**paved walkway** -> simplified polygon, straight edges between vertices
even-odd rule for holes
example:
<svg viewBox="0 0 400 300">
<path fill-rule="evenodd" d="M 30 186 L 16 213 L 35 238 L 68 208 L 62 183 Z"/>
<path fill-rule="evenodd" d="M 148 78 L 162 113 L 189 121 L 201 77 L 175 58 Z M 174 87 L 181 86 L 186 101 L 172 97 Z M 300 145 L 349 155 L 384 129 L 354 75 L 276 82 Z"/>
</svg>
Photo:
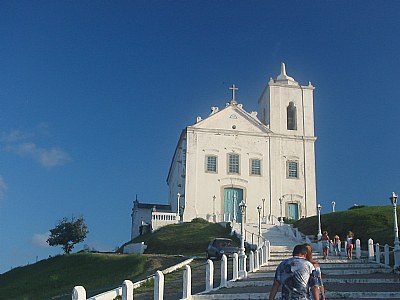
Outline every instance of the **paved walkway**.
<svg viewBox="0 0 400 300">
<path fill-rule="evenodd" d="M 391 269 L 377 264 L 369 263 L 364 259 L 348 260 L 342 257 L 330 257 L 324 261 L 318 254 L 314 254 L 315 259 L 320 262 L 324 282 L 325 286 L 327 299 L 341 299 L 345 298 L 360 299 L 396 299 L 400 300 L 400 283 L 399 276 L 392 273 Z M 263 225 L 263 236 L 269 240 L 271 244 L 271 258 L 268 262 L 267 266 L 261 267 L 259 271 L 255 273 L 249 273 L 248 278 L 234 282 L 229 282 L 229 288 L 216 289 L 210 293 L 194 295 L 192 299 L 267 299 L 272 285 L 275 270 L 278 264 L 284 259 L 290 257 L 294 246 L 299 243 L 293 239 L 284 235 L 277 226 Z M 245 229 L 255 233 L 259 230 L 256 225 L 247 225 Z"/>
</svg>

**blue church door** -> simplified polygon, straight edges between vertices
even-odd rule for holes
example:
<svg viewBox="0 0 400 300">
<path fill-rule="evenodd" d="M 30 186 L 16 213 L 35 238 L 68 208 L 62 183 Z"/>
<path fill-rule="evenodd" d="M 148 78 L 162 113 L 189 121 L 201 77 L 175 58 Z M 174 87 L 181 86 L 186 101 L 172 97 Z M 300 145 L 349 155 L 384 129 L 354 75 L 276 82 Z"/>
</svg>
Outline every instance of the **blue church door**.
<svg viewBox="0 0 400 300">
<path fill-rule="evenodd" d="M 225 220 L 230 220 L 228 221 L 234 220 L 237 222 L 241 222 L 241 215 L 239 207 L 240 202 L 243 200 L 243 190 L 238 188 L 225 188 L 224 191 L 224 208 Z"/>
<path fill-rule="evenodd" d="M 299 220 L 299 211 L 298 204 L 296 203 L 289 203 L 288 206 L 288 218 L 290 219 Z"/>
</svg>

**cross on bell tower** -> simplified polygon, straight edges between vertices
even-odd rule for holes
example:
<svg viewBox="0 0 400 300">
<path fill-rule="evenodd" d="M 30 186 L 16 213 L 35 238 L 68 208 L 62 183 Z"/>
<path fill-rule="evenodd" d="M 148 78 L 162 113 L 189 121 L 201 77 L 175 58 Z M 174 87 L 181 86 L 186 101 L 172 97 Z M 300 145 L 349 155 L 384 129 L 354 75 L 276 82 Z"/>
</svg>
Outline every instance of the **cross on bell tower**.
<svg viewBox="0 0 400 300">
<path fill-rule="evenodd" d="M 235 93 L 238 89 L 235 85 L 234 83 L 231 88 L 230 86 L 229 88 L 232 92 L 232 95 L 231 104 L 237 104 L 237 102 L 235 98 Z"/>
</svg>

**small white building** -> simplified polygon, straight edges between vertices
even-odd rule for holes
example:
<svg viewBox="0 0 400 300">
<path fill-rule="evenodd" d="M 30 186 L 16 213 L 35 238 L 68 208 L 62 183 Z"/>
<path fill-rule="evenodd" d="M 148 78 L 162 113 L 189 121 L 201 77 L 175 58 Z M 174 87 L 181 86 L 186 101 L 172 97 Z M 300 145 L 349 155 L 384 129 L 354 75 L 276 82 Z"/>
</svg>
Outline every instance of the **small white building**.
<svg viewBox="0 0 400 300">
<path fill-rule="evenodd" d="M 198 217 L 213 221 L 241 221 L 239 203 L 243 200 L 246 204 L 245 222 L 258 222 L 259 213 L 263 220 L 267 222 L 279 217 L 298 219 L 316 214 L 316 185 L 314 144 L 316 139 L 314 135 L 313 87 L 310 83 L 304 87 L 286 74 L 285 66 L 282 62 L 280 74 L 274 79 L 270 79 L 259 99 L 260 119 L 257 112 L 247 112 L 236 98 L 237 87 L 231 86 L 232 99 L 224 108 L 212 107 L 210 115 L 205 118 L 197 117 L 197 122 L 182 131 L 173 156 L 167 179 L 169 189 L 168 204 L 170 208 L 169 213 L 173 213 L 182 221 L 189 221 Z M 146 213 L 152 219 L 151 206 L 147 213 L 133 210 L 132 237 L 138 236 L 137 221 Z"/>
</svg>

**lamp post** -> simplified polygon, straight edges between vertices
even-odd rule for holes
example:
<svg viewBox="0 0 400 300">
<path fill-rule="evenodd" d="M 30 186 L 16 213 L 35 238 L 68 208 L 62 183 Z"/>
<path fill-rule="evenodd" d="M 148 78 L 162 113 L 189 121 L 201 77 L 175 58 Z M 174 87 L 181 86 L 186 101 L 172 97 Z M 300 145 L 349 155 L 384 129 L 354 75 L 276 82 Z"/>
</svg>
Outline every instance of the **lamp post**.
<svg viewBox="0 0 400 300">
<path fill-rule="evenodd" d="M 181 195 L 178 191 L 177 196 L 177 213 L 180 221 L 180 197 Z"/>
<path fill-rule="evenodd" d="M 279 222 L 280 220 L 280 224 L 281 226 L 283 222 L 282 209 L 283 196 L 279 198 L 280 206 L 280 218 Z"/>
<path fill-rule="evenodd" d="M 233 193 L 233 215 L 232 220 L 235 221 L 236 221 L 236 195 L 237 194 Z"/>
<path fill-rule="evenodd" d="M 213 195 L 213 221 L 215 224 L 216 220 L 215 205 L 215 201 L 216 197 L 217 196 Z"/>
<path fill-rule="evenodd" d="M 332 212 L 336 212 L 335 211 L 336 202 L 334 201 L 331 202 L 332 206 Z"/>
<path fill-rule="evenodd" d="M 318 213 L 318 232 L 317 236 L 318 240 L 320 240 L 322 236 L 321 227 L 321 208 L 322 208 L 321 204 L 319 204 L 317 205 Z"/>
<path fill-rule="evenodd" d="M 259 204 L 257 207 L 258 213 L 258 245 L 260 244 L 259 241 L 259 239 L 261 235 L 261 212 L 262 208 Z"/>
<path fill-rule="evenodd" d="M 263 205 L 262 207 L 263 217 L 264 222 L 265 220 L 265 209 L 264 211 L 265 205 L 265 198 L 263 198 L 262 201 Z"/>
<path fill-rule="evenodd" d="M 317 205 L 318 215 L 318 232 L 317 236 L 318 244 L 318 249 L 322 254 L 322 246 L 321 239 L 322 235 L 321 228 L 321 208 L 322 208 L 321 204 L 319 204 Z"/>
<path fill-rule="evenodd" d="M 390 199 L 393 206 L 394 222 L 394 247 L 395 251 L 399 251 L 400 250 L 399 243 L 398 227 L 397 216 L 397 208 L 396 210 L 398 195 L 393 192 L 392 191 L 392 195 L 388 198 Z"/>
<path fill-rule="evenodd" d="M 246 207 L 246 203 L 242 200 L 239 205 L 239 207 L 241 214 L 241 246 L 240 250 L 239 269 L 239 277 L 243 278 L 247 278 L 246 263 L 246 258 L 244 242 L 244 218 Z"/>
</svg>

